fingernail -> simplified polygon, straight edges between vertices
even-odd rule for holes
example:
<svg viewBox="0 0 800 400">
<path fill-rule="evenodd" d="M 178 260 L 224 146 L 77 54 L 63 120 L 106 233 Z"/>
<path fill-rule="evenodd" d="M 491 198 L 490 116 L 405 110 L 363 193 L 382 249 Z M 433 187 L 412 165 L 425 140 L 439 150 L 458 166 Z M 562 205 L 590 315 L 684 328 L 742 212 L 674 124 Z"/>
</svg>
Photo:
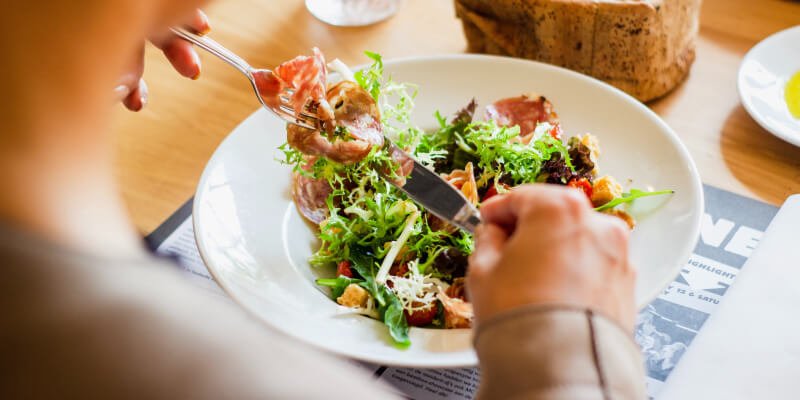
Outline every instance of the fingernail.
<svg viewBox="0 0 800 400">
<path fill-rule="evenodd" d="M 195 75 L 191 77 L 192 80 L 196 80 L 199 79 L 201 72 L 202 68 L 202 64 L 199 56 L 196 52 L 192 52 L 192 56 L 197 66 L 197 71 Z"/>
<path fill-rule="evenodd" d="M 202 28 L 197 34 L 204 35 L 211 31 L 210 22 L 207 16 L 202 10 L 198 9 L 197 11 L 201 22 Z"/>
<path fill-rule="evenodd" d="M 120 101 L 126 98 L 130 93 L 130 88 L 125 85 L 118 85 L 114 90 L 114 94 L 116 101 Z"/>
<path fill-rule="evenodd" d="M 139 88 L 140 96 L 140 100 L 142 105 L 142 109 L 147 103 L 148 97 L 148 88 L 146 82 L 142 79 L 140 79 Z"/>
</svg>

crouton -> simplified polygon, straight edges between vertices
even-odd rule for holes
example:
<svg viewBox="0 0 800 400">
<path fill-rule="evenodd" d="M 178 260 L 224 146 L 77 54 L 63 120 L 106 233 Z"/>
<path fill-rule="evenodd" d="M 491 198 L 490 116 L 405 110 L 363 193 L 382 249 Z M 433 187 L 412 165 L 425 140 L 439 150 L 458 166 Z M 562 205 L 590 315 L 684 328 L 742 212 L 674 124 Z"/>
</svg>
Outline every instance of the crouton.
<svg viewBox="0 0 800 400">
<path fill-rule="evenodd" d="M 370 294 L 362 287 L 356 284 L 350 284 L 345 289 L 342 295 L 337 299 L 337 303 L 343 306 L 358 308 L 365 308 Z"/>
<path fill-rule="evenodd" d="M 592 192 L 591 200 L 594 206 L 598 207 L 605 204 L 618 197 L 622 196 L 622 187 L 612 176 L 604 176 L 594 181 L 592 189 L 593 193 Z"/>
</svg>

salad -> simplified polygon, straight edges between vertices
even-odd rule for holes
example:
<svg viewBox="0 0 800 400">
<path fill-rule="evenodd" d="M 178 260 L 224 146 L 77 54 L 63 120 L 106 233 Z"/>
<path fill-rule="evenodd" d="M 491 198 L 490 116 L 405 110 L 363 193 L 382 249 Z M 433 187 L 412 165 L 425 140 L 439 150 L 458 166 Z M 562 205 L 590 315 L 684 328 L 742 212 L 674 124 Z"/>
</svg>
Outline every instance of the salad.
<svg viewBox="0 0 800 400">
<path fill-rule="evenodd" d="M 292 89 L 295 110 L 311 110 L 321 117 L 321 130 L 311 130 L 291 124 L 287 126 L 287 141 L 281 148 L 285 157 L 281 161 L 293 168 L 293 199 L 300 213 L 318 228 L 317 235 L 321 244 L 309 261 L 314 268 L 329 269 L 335 277 L 316 280 L 316 284 L 329 289 L 331 298 L 342 306 L 384 322 L 395 345 L 408 347 L 410 326 L 449 329 L 470 327 L 474 316 L 464 284 L 473 237 L 427 212 L 379 174 L 388 172 L 395 179 L 405 179 L 400 159 L 389 150 L 385 137 L 444 178 L 476 206 L 519 185 L 530 183 L 562 184 L 583 192 L 598 211 L 619 216 L 633 229 L 636 221 L 619 206 L 641 197 L 664 194 L 672 191 L 649 192 L 633 189 L 626 192 L 613 177 L 600 175 L 597 162 L 601 151 L 597 138 L 587 133 L 566 139 L 552 103 L 543 96 L 528 94 L 497 100 L 479 114 L 477 101 L 467 99 L 464 108 L 435 114 L 439 126 L 426 132 L 411 123 L 416 88 L 413 84 L 396 82 L 384 74 L 382 56 L 367 51 L 373 65 L 354 73 L 336 59 L 328 65 L 320 51 L 314 48 L 314 55 L 289 61 L 274 69 L 269 92 L 262 92 L 263 97 L 277 96 L 284 87 Z M 328 84 L 328 68 L 334 69 L 342 77 L 338 83 Z"/>
</svg>

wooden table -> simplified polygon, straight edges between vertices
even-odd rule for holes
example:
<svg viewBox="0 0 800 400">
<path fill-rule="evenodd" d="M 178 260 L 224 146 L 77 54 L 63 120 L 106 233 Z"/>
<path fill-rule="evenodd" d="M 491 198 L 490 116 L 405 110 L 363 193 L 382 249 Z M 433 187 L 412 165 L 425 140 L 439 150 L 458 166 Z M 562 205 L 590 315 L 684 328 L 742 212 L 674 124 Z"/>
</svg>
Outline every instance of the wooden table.
<svg viewBox="0 0 800 400">
<path fill-rule="evenodd" d="M 680 136 L 694 157 L 704 182 L 778 205 L 790 194 L 800 192 L 800 150 L 772 136 L 753 121 L 740 104 L 736 90 L 736 73 L 741 59 L 749 48 L 770 34 L 800 23 L 800 3 L 788 0 L 704 0 L 697 60 L 687 81 L 669 95 L 651 105 Z M 156 50 L 149 48 L 146 55 L 150 102 L 146 110 L 137 114 L 116 109 L 115 129 L 118 140 L 117 176 L 134 222 L 142 232 L 150 232 L 192 195 L 205 164 L 221 140 L 258 106 L 245 79 L 235 71 L 209 55 L 201 54 L 205 66 L 198 82 L 179 78 Z M 229 0 L 212 4 L 207 10 L 212 22 L 213 36 L 258 66 L 271 66 L 317 46 L 349 64 L 359 64 L 367 61 L 361 52 L 366 49 L 378 51 L 388 58 L 405 56 L 464 52 L 466 47 L 459 21 L 455 18 L 452 2 L 445 0 L 409 0 L 395 17 L 378 25 L 362 28 L 339 28 L 326 25 L 312 18 L 300 0 Z"/>
</svg>

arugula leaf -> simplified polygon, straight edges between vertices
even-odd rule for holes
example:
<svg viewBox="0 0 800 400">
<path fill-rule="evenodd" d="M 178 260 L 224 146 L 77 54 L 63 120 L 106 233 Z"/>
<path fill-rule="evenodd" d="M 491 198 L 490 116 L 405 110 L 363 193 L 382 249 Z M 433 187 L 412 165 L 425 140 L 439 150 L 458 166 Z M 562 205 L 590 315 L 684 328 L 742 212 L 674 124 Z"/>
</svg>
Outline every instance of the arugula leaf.
<svg viewBox="0 0 800 400">
<path fill-rule="evenodd" d="M 378 304 L 379 309 L 387 304 L 380 289 L 382 285 L 378 285 L 374 278 L 377 271 L 374 257 L 367 249 L 360 246 L 351 246 L 349 249 L 349 258 L 351 262 L 351 268 L 355 270 L 364 280 L 361 284 L 372 296 Z"/>
<path fill-rule="evenodd" d="M 377 272 L 375 259 L 366 248 L 358 246 L 351 246 L 350 253 L 351 266 L 364 280 L 359 284 L 370 293 L 376 302 L 378 312 L 385 325 L 388 327 L 390 335 L 398 347 L 404 348 L 410 345 L 410 340 L 408 336 L 408 332 L 409 328 L 403 312 L 403 307 L 396 295 L 385 286 L 375 281 L 375 275 Z"/>
<path fill-rule="evenodd" d="M 388 304 L 381 312 L 384 323 L 389 329 L 390 336 L 394 339 L 396 346 L 403 348 L 408 347 L 411 343 L 408 335 L 409 327 L 405 317 L 403 308 L 398 298 L 390 291 L 386 287 L 382 287 L 386 299 Z"/>
<path fill-rule="evenodd" d="M 625 193 L 620 197 L 616 198 L 605 204 L 601 206 L 595 208 L 596 211 L 602 211 L 610 209 L 622 204 L 626 203 L 630 203 L 637 199 L 645 197 L 660 195 L 670 194 L 674 193 L 674 190 L 664 190 L 660 191 L 648 192 L 637 189 L 631 189 L 630 193 Z"/>
<path fill-rule="evenodd" d="M 328 287 L 331 289 L 331 296 L 334 300 L 339 298 L 350 284 L 359 284 L 365 281 L 359 279 L 346 277 L 341 275 L 336 278 L 322 278 L 315 281 L 317 285 Z"/>
<path fill-rule="evenodd" d="M 370 51 L 366 51 L 365 55 L 374 61 L 370 67 L 355 72 L 354 77 L 356 81 L 362 88 L 370 93 L 377 103 L 380 96 L 383 71 L 384 66 L 381 55 Z"/>
</svg>

